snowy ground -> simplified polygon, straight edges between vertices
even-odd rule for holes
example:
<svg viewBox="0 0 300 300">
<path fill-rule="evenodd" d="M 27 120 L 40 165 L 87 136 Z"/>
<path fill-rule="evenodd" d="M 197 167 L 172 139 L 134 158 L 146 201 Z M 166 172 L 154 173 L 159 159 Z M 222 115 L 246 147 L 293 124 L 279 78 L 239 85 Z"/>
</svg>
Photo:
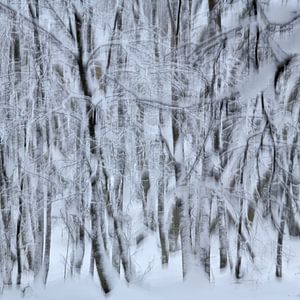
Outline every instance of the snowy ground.
<svg viewBox="0 0 300 300">
<path fill-rule="evenodd" d="M 123 281 L 116 282 L 113 290 L 107 299 L 114 300 L 183 300 L 206 299 L 215 300 L 220 299 L 241 300 L 252 299 L 259 300 L 268 299 L 273 300 L 300 299 L 300 255 L 298 247 L 299 241 L 291 240 L 284 249 L 284 276 L 282 280 L 277 280 L 274 275 L 275 271 L 271 260 L 265 260 L 270 255 L 263 250 L 257 260 L 258 264 L 263 264 L 264 270 L 251 272 L 252 278 L 246 277 L 238 282 L 228 269 L 224 272 L 219 272 L 216 252 L 212 252 L 212 275 L 211 284 L 199 271 L 196 266 L 184 283 L 181 277 L 181 257 L 180 253 L 171 256 L 168 268 L 161 268 L 159 254 L 156 248 L 156 240 L 154 236 L 148 238 L 145 242 L 134 254 L 137 272 L 139 276 L 139 282 L 127 286 Z M 6 300 L 19 300 L 23 299 L 34 300 L 88 300 L 105 299 L 96 278 L 92 280 L 86 275 L 88 270 L 83 270 L 82 278 L 62 280 L 64 275 L 54 270 L 62 270 L 63 257 L 64 247 L 55 249 L 62 255 L 52 256 L 52 262 L 57 268 L 52 267 L 52 271 L 49 275 L 49 280 L 46 288 L 38 285 L 28 286 L 25 281 L 19 290 L 4 291 L 0 298 Z M 26 297 L 21 291 L 25 289 Z"/>
<path fill-rule="evenodd" d="M 209 284 L 195 276 L 183 283 L 168 280 L 168 274 L 161 273 L 162 277 L 153 284 L 149 283 L 142 287 L 131 286 L 130 288 L 120 284 L 116 286 L 114 290 L 108 298 L 112 300 L 151 300 L 167 300 L 171 300 L 218 299 L 228 299 L 232 300 L 237 299 L 241 300 L 250 299 L 270 299 L 275 300 L 292 299 L 296 299 L 300 298 L 300 291 L 299 280 L 297 277 L 285 279 L 280 282 L 273 280 L 268 282 L 260 283 L 256 281 L 246 282 L 239 284 L 231 280 L 225 280 L 216 284 Z M 100 295 L 98 285 L 91 280 L 85 279 L 64 282 L 62 281 L 51 281 L 46 289 L 38 287 L 28 288 L 26 299 L 35 300 L 88 300 L 105 299 L 104 295 Z M 10 300 L 17 300 L 24 299 L 20 291 L 8 291 L 3 294 L 1 299 Z"/>
</svg>

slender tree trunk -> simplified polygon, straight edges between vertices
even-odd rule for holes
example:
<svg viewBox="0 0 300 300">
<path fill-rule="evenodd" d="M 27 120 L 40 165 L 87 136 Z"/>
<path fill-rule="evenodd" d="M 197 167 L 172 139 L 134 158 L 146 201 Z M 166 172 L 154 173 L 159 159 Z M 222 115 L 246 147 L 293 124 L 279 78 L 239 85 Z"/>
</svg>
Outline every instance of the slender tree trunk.
<svg viewBox="0 0 300 300">
<path fill-rule="evenodd" d="M 17 261 L 17 277 L 16 284 L 19 285 L 21 284 L 22 270 L 21 251 L 21 228 L 23 206 L 22 200 L 22 196 L 20 196 L 19 199 L 19 213 L 17 223 L 16 242 Z M 22 192 L 22 187 L 21 189 L 21 194 Z"/>
<path fill-rule="evenodd" d="M 283 203 L 281 208 L 281 212 L 280 225 L 278 232 L 277 243 L 276 263 L 276 277 L 281 278 L 283 274 L 282 275 L 282 270 L 283 262 L 282 264 L 283 254 L 283 241 L 285 225 L 286 211 L 286 203 Z"/>
<path fill-rule="evenodd" d="M 13 222 L 11 214 L 11 208 L 9 202 L 9 197 L 8 192 L 9 186 L 9 182 L 5 168 L 4 157 L 4 146 L 2 141 L 0 138 L 0 188 L 2 192 L 0 195 L 0 211 L 1 215 L 0 226 L 2 227 L 3 239 L 1 248 L 5 249 L 4 250 L 4 261 L 2 261 L 3 265 L 3 281 L 4 285 L 8 286 L 12 286 L 12 273 L 13 265 L 11 247 L 11 238 L 12 234 L 11 230 L 13 225 L 12 221 Z"/>
<path fill-rule="evenodd" d="M 162 265 L 167 265 L 169 260 L 168 245 L 168 240 L 166 235 L 165 220 L 165 199 L 164 188 L 165 190 L 164 183 L 165 174 L 164 169 L 165 169 L 164 156 L 164 150 L 163 143 L 161 143 L 160 156 L 160 167 L 161 173 L 158 182 L 158 222 L 159 234 L 161 250 L 161 259 Z"/>
<path fill-rule="evenodd" d="M 107 269 L 107 259 L 105 256 L 105 251 L 103 243 L 103 237 L 100 231 L 100 227 L 101 217 L 99 214 L 99 202 L 103 200 L 99 198 L 99 192 L 96 181 L 99 174 L 98 170 L 95 177 L 96 178 L 92 178 L 92 200 L 90 208 L 91 219 L 92 241 L 93 258 L 95 262 L 97 272 L 99 277 L 100 283 L 102 288 L 105 293 L 109 293 L 112 288 L 108 278 Z M 92 267 L 89 271 L 91 272 Z"/>
<path fill-rule="evenodd" d="M 225 218 L 225 212 L 224 203 L 223 199 L 219 196 L 217 194 L 217 205 L 218 217 L 219 235 L 220 255 L 220 267 L 221 269 L 226 267 L 227 265 L 227 251 L 228 251 L 227 247 L 228 243 L 227 238 L 227 234 Z"/>
<path fill-rule="evenodd" d="M 199 227 L 200 225 L 199 234 L 199 250 L 200 260 L 201 264 L 204 268 L 205 273 L 209 276 L 207 277 L 210 278 L 210 228 L 209 230 L 210 222 L 210 197 L 206 197 L 201 199 L 200 209 L 200 213 L 199 218 L 200 218 Z"/>
<path fill-rule="evenodd" d="M 242 248 L 243 238 L 243 234 L 242 229 L 243 231 L 244 212 L 244 200 L 241 196 L 240 200 L 240 204 L 239 221 L 238 225 L 237 244 L 237 256 L 235 268 L 235 277 L 238 279 L 242 278 L 243 275 L 241 270 L 242 266 Z"/>
<path fill-rule="evenodd" d="M 50 258 L 51 242 L 52 222 L 52 195 L 51 190 L 52 188 L 49 183 L 48 188 L 46 203 L 46 222 L 45 243 L 44 255 L 43 264 L 43 282 L 46 286 L 47 281 L 50 263 Z"/>
<path fill-rule="evenodd" d="M 111 290 L 111 285 L 108 278 L 107 267 L 107 261 L 102 232 L 100 232 L 101 224 L 99 223 L 103 222 L 103 215 L 98 215 L 101 211 L 100 207 L 103 202 L 103 195 L 99 193 L 98 183 L 101 183 L 100 174 L 100 169 L 99 154 L 96 136 L 96 125 L 97 115 L 91 101 L 91 90 L 89 86 L 87 71 L 84 58 L 85 53 L 84 42 L 84 31 L 85 25 L 81 16 L 78 11 L 75 11 L 75 22 L 76 40 L 78 52 L 77 61 L 79 72 L 80 83 L 83 94 L 86 98 L 86 111 L 88 118 L 88 125 L 91 159 L 96 161 L 96 170 L 90 170 L 90 176 L 92 192 L 91 205 L 90 205 L 92 245 L 94 259 L 101 286 L 105 293 L 109 293 Z M 94 171 L 96 175 L 93 174 Z"/>
</svg>

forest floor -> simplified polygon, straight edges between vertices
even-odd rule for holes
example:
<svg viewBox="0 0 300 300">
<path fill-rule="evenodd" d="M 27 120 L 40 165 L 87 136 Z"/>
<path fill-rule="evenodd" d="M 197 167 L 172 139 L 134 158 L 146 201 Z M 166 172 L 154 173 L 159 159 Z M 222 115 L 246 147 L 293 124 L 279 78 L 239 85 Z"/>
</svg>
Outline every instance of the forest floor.
<svg viewBox="0 0 300 300">
<path fill-rule="evenodd" d="M 267 282 L 243 282 L 239 284 L 232 280 L 226 280 L 213 284 L 209 284 L 205 281 L 202 281 L 195 277 L 191 278 L 183 283 L 176 282 L 169 280 L 165 277 L 160 280 L 158 277 L 154 283 L 150 283 L 142 287 L 134 286 L 128 287 L 122 284 L 117 285 L 111 294 L 107 299 L 114 300 L 151 300 L 183 300 L 206 299 L 213 300 L 218 299 L 227 300 L 233 300 L 237 299 L 241 300 L 252 299 L 258 300 L 267 299 L 273 300 L 296 299 L 300 299 L 300 289 L 299 285 L 300 279 L 294 278 L 283 279 L 281 283 L 274 280 Z M 105 299 L 104 295 L 99 294 L 99 286 L 93 281 L 89 279 L 79 279 L 81 280 L 55 281 L 49 282 L 47 288 L 34 287 L 27 291 L 25 299 L 36 300 L 88 300 Z M 23 299 L 21 291 L 6 291 L 1 299 L 10 300 L 19 300 Z"/>
<path fill-rule="evenodd" d="M 160 256 L 156 246 L 156 238 L 152 235 L 134 252 L 134 260 L 138 281 L 129 286 L 122 281 L 116 280 L 112 293 L 106 298 L 112 300 L 192 300 L 196 299 L 223 300 L 244 300 L 248 299 L 263 300 L 273 300 L 300 299 L 300 257 L 298 241 L 294 240 L 287 242 L 284 251 L 284 277 L 279 280 L 275 278 L 274 264 L 269 260 L 270 255 L 263 250 L 257 260 L 260 264 L 260 269 L 263 264 L 264 270 L 252 269 L 251 275 L 238 281 L 234 278 L 234 274 L 228 269 L 222 272 L 218 271 L 218 257 L 217 248 L 211 253 L 212 271 L 210 284 L 199 271 L 199 267 L 194 267 L 187 279 L 183 283 L 181 275 L 181 255 L 180 251 L 170 256 L 169 266 L 165 268 L 160 267 Z M 4 291 L 0 298 L 4 300 L 19 300 L 23 299 L 34 300 L 92 300 L 105 299 L 95 276 L 93 281 L 88 275 L 88 269 L 83 269 L 81 277 L 64 280 L 61 272 L 65 259 L 64 255 L 65 249 L 63 244 L 60 249 L 58 248 L 51 253 L 60 253 L 51 257 L 52 266 L 49 277 L 47 288 L 37 284 L 28 286 L 24 277 L 22 287 L 18 290 L 14 289 Z M 250 262 L 246 268 L 253 268 Z M 57 239 L 63 240 L 61 236 L 56 235 Z M 25 287 L 25 296 L 22 291 Z"/>
</svg>

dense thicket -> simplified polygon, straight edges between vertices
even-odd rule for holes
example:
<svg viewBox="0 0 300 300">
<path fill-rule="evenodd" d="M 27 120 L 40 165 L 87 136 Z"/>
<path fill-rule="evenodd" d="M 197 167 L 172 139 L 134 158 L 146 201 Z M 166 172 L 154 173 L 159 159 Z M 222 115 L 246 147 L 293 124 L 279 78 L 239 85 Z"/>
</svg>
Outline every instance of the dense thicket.
<svg viewBox="0 0 300 300">
<path fill-rule="evenodd" d="M 257 258 L 262 246 L 255 237 L 263 238 L 266 228 L 273 233 L 274 275 L 283 276 L 283 248 L 286 235 L 300 236 L 299 199 L 299 138 L 300 98 L 299 53 L 290 53 L 284 41 L 298 32 L 299 8 L 295 2 L 295 9 L 280 23 L 271 19 L 272 5 L 284 11 L 286 4 L 259 0 L 235 1 L 199 0 L 97 0 L 21 0 L 17 1 L 3 0 L 0 4 L 0 84 L 0 240 L 0 280 L 2 285 L 21 284 L 23 276 L 32 276 L 46 284 L 52 251 L 57 251 L 53 241 L 53 226 L 59 227 L 67 241 L 67 252 L 61 272 L 67 276 L 79 274 L 85 261 L 90 263 L 89 272 L 93 274 L 95 268 L 103 290 L 108 293 L 113 287 L 113 274 L 119 274 L 129 283 L 137 278 L 133 252 L 149 234 L 157 234 L 162 264 L 168 265 L 170 253 L 181 251 L 183 277 L 195 263 L 209 278 L 211 273 L 211 246 L 219 247 L 219 268 L 231 268 L 233 276 L 240 278 L 245 275 L 245 265 L 253 264 L 260 268 Z"/>
</svg>

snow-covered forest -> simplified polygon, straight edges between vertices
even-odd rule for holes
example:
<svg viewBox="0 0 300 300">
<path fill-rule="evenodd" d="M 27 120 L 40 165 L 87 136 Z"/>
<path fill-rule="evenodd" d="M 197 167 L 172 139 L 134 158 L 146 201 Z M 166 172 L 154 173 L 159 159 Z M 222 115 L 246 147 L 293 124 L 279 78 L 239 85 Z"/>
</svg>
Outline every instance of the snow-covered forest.
<svg viewBox="0 0 300 300">
<path fill-rule="evenodd" d="M 76 282 L 76 286 L 95 284 L 98 288 L 98 299 L 117 290 L 120 283 L 129 288 L 144 285 L 148 278 L 159 281 L 175 277 L 181 280 L 192 278 L 200 286 L 224 281 L 241 282 L 281 279 L 278 285 L 284 286 L 284 278 L 298 274 L 300 267 L 300 135 L 300 0 L 0 0 L 0 11 L 0 290 L 6 299 L 15 299 L 9 290 L 30 298 L 37 284 L 46 286 L 53 280 Z M 140 293 L 137 299 L 146 299 Z M 115 299 L 123 298 L 121 292 Z"/>
</svg>

